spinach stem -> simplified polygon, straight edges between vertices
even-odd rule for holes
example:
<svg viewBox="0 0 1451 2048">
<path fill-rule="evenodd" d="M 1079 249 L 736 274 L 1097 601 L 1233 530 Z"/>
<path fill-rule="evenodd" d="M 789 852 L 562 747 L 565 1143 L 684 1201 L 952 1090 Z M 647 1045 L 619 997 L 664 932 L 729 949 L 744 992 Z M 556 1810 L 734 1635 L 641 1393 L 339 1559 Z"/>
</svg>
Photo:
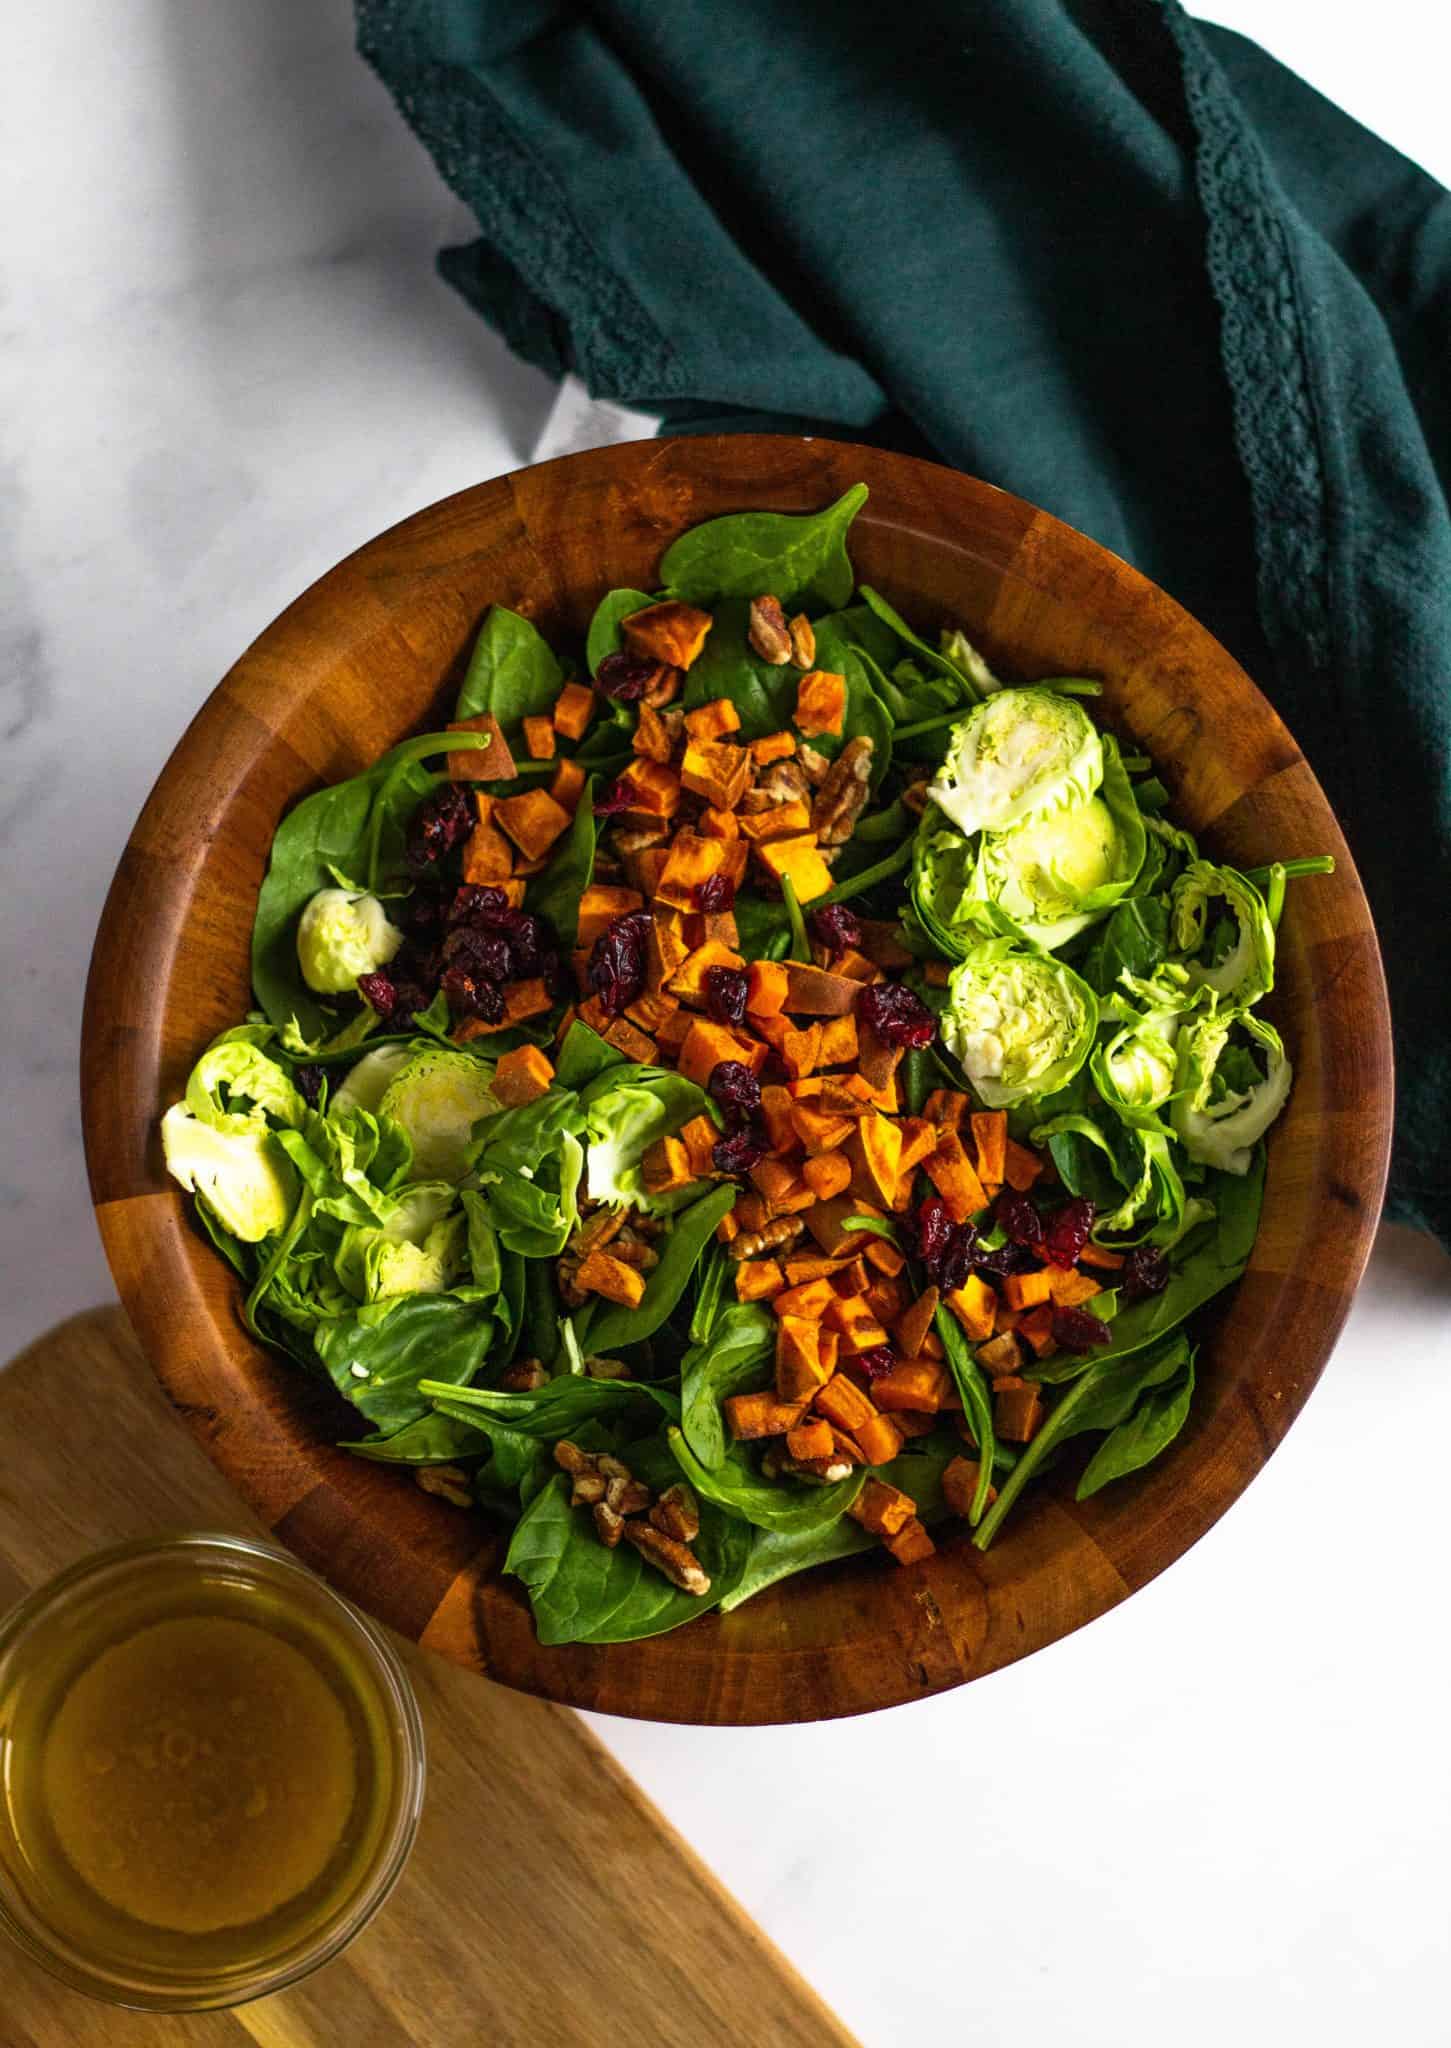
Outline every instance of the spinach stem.
<svg viewBox="0 0 1451 2048">
<path fill-rule="evenodd" d="M 790 956 L 793 960 L 803 963 L 811 962 L 811 949 L 802 910 L 790 874 L 783 874 L 781 880 L 782 893 L 792 932 Z"/>
<path fill-rule="evenodd" d="M 830 905 L 844 901 L 869 889 L 905 867 L 911 860 L 914 841 L 909 838 L 897 851 L 872 867 L 862 871 L 820 897 L 813 900 L 813 907 Z M 783 893 L 785 882 L 788 878 L 783 878 Z"/>
<path fill-rule="evenodd" d="M 1284 879 L 1315 875 L 1328 875 L 1335 872 L 1335 861 L 1332 856 L 1324 855 L 1291 859 L 1243 871 L 1245 878 L 1262 891 L 1271 883 L 1277 869 Z"/>
<path fill-rule="evenodd" d="M 378 765 L 385 770 L 374 794 L 369 820 L 366 886 L 370 892 L 376 888 L 382 826 L 387 802 L 396 775 L 403 767 L 432 755 L 490 747 L 494 742 L 493 733 L 459 731 L 419 735 L 403 742 L 382 757 Z"/>
<path fill-rule="evenodd" d="M 893 740 L 903 740 L 938 730 L 945 726 L 960 723 L 967 713 L 963 706 L 954 710 L 908 725 L 895 728 Z"/>
</svg>

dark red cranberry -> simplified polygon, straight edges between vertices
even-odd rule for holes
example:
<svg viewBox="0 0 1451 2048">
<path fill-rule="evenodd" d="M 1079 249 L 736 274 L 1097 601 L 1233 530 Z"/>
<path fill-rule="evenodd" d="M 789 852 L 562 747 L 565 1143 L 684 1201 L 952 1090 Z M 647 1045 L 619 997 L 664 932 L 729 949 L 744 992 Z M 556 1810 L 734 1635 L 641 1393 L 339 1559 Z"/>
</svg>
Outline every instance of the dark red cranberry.
<svg viewBox="0 0 1451 2048">
<path fill-rule="evenodd" d="M 740 1025 L 745 1021 L 748 992 L 748 977 L 743 970 L 722 966 L 713 966 L 706 971 L 705 989 L 708 1012 L 715 1021 L 728 1025 Z"/>
<path fill-rule="evenodd" d="M 324 1072 L 321 1066 L 309 1063 L 298 1066 L 294 1071 L 294 1082 L 307 1104 L 315 1108 L 321 1096 L 324 1079 Z"/>
<path fill-rule="evenodd" d="M 1074 1307 L 1056 1307 L 1053 1312 L 1051 1326 L 1054 1342 L 1064 1349 L 1073 1352 L 1086 1350 L 1109 1341 L 1111 1333 L 1108 1324 L 1085 1309 Z"/>
<path fill-rule="evenodd" d="M 765 1132 L 759 1125 L 748 1123 L 715 1143 L 712 1156 L 716 1170 L 724 1174 L 744 1174 L 765 1157 L 769 1148 Z"/>
<path fill-rule="evenodd" d="M 437 789 L 420 803 L 412 815 L 407 832 L 406 855 L 408 865 L 416 872 L 438 863 L 464 838 L 468 836 L 477 822 L 477 812 L 472 788 L 450 782 Z"/>
<path fill-rule="evenodd" d="M 693 898 L 697 909 L 706 914 L 721 913 L 731 910 L 735 901 L 736 884 L 726 873 L 718 872 L 707 877 L 693 888 Z"/>
<path fill-rule="evenodd" d="M 617 652 L 604 656 L 594 674 L 594 686 L 604 695 L 616 701 L 637 702 L 655 679 L 658 663 L 622 652 Z"/>
<path fill-rule="evenodd" d="M 397 991 L 391 976 L 381 971 L 357 977 L 357 987 L 360 995 L 385 1023 L 391 1020 L 397 1003 Z"/>
<path fill-rule="evenodd" d="M 458 968 L 475 977 L 502 984 L 513 977 L 509 940 L 501 934 L 462 925 L 450 931 L 445 940 L 442 956 L 448 968 Z"/>
<path fill-rule="evenodd" d="M 867 1022 L 884 1044 L 904 1049 L 922 1049 L 933 1043 L 937 1033 L 936 1019 L 917 996 L 900 983 L 867 984 L 858 1001 L 858 1019 Z"/>
<path fill-rule="evenodd" d="M 594 943 L 588 965 L 588 981 L 607 1015 L 618 1016 L 644 992 L 646 978 L 646 948 L 652 925 L 651 915 L 643 911 L 629 913 L 613 920 Z"/>
<path fill-rule="evenodd" d="M 543 973 L 545 959 L 558 951 L 552 928 L 537 915 L 512 909 L 505 927 L 513 977 L 524 979 Z"/>
<path fill-rule="evenodd" d="M 1000 1191 L 994 1206 L 995 1218 L 1011 1243 L 1028 1248 L 1038 1255 L 1042 1255 L 1044 1240 L 1043 1219 L 1027 1195 L 1011 1188 L 1005 1188 Z"/>
<path fill-rule="evenodd" d="M 809 924 L 810 931 L 819 943 L 834 953 L 857 947 L 861 938 L 861 925 L 856 915 L 843 905 L 827 905 L 811 913 Z"/>
<path fill-rule="evenodd" d="M 1042 1255 L 1047 1263 L 1065 1269 L 1075 1266 L 1088 1241 L 1096 1212 L 1094 1202 L 1084 1197 L 1076 1197 L 1052 1212 L 1044 1221 Z"/>
<path fill-rule="evenodd" d="M 858 1354 L 856 1362 L 866 1375 L 869 1381 L 875 1381 L 893 1370 L 897 1362 L 896 1356 L 889 1346 L 882 1345 Z"/>
<path fill-rule="evenodd" d="M 437 890 L 420 885 L 414 888 L 408 898 L 390 910 L 394 920 L 405 932 L 429 941 L 441 932 L 451 915 L 448 897 Z"/>
<path fill-rule="evenodd" d="M 1157 1246 L 1139 1244 L 1128 1253 L 1122 1272 L 1120 1284 L 1125 1301 L 1133 1302 L 1162 1292 L 1168 1283 L 1171 1270 L 1167 1254 Z"/>
<path fill-rule="evenodd" d="M 761 1087 L 749 1067 L 738 1061 L 721 1061 L 714 1067 L 709 1080 L 708 1093 L 724 1112 L 729 1128 L 735 1131 L 761 1111 Z"/>
<path fill-rule="evenodd" d="M 593 799 L 593 815 L 597 818 L 617 815 L 634 807 L 637 798 L 624 775 L 614 781 L 607 790 Z"/>
<path fill-rule="evenodd" d="M 909 1248 L 924 1266 L 929 1280 L 945 1292 L 962 1285 L 974 1266 L 977 1249 L 977 1234 L 972 1222 L 954 1223 L 942 1199 L 934 1195 L 926 1198 L 903 1222 Z"/>
<path fill-rule="evenodd" d="M 488 929 L 499 929 L 513 913 L 508 897 L 502 889 L 490 885 L 464 884 L 455 890 L 448 909 L 449 925 L 475 925 Z"/>
<path fill-rule="evenodd" d="M 1041 1263 L 1033 1249 L 1010 1241 L 1002 1245 L 989 1249 L 979 1246 L 975 1248 L 972 1258 L 972 1269 L 985 1277 L 1001 1278 L 1011 1274 L 1037 1269 Z"/>
<path fill-rule="evenodd" d="M 488 1023 L 502 1022 L 505 1010 L 503 990 L 494 982 L 471 974 L 459 967 L 450 967 L 443 973 L 442 984 L 451 1016 L 459 1019 L 476 1018 Z"/>
</svg>

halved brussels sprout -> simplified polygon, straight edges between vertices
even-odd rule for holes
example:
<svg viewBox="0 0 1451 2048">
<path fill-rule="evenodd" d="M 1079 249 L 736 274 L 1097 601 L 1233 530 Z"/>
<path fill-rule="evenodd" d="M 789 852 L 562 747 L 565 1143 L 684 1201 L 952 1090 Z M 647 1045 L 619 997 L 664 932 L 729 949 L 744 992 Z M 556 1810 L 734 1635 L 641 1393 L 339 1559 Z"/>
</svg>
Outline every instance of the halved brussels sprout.
<svg viewBox="0 0 1451 2048">
<path fill-rule="evenodd" d="M 666 1214 L 692 1200 L 700 1190 L 696 1182 L 657 1196 L 644 1183 L 640 1163 L 647 1147 L 661 1137 L 675 1132 L 694 1115 L 710 1115 L 710 1103 L 696 1085 L 682 1076 L 633 1065 L 606 1070 L 582 1095 L 586 1118 L 586 1191 L 589 1199 L 613 1205 L 629 1204 L 653 1214 Z"/>
<path fill-rule="evenodd" d="M 349 1226 L 344 1232 L 332 1262 L 340 1283 L 359 1299 L 379 1299 L 372 1282 L 378 1268 L 376 1259 L 369 1265 L 370 1256 L 382 1248 L 390 1252 L 405 1246 L 412 1252 L 422 1251 L 436 1227 L 447 1220 L 457 1204 L 457 1190 L 445 1181 L 413 1183 L 402 1190 L 385 1216 L 375 1223 Z M 412 1287 L 387 1287 L 384 1292 L 436 1291 L 419 1285 Z"/>
<path fill-rule="evenodd" d="M 468 1151 L 475 1124 L 501 1108 L 491 1091 L 493 1067 L 444 1046 L 430 1046 L 414 1052 L 384 1090 L 379 1111 L 402 1126 L 412 1144 L 416 1179 L 461 1181 L 469 1169 Z"/>
<path fill-rule="evenodd" d="M 1146 833 L 1114 740 L 1104 735 L 1104 770 L 1099 795 L 1002 833 L 984 833 L 972 885 L 973 894 L 991 900 L 1030 942 L 1052 950 L 1066 942 L 1117 903 L 1133 886 L 1144 860 Z"/>
<path fill-rule="evenodd" d="M 1269 913 L 1257 889 L 1238 870 L 1195 859 L 1175 882 L 1172 900 L 1172 926 L 1175 945 L 1185 954 L 1196 953 L 1204 943 L 1207 905 L 1217 897 L 1227 902 L 1238 927 L 1234 944 L 1218 964 L 1207 967 L 1190 958 L 1185 964 L 1192 983 L 1212 989 L 1223 1001 L 1246 1009 L 1274 986 L 1275 935 Z"/>
<path fill-rule="evenodd" d="M 977 1093 L 989 1108 L 1003 1107 L 1055 1092 L 1070 1080 L 1090 1054 L 1098 1023 L 1098 1004 L 1092 989 L 1066 965 L 1043 954 L 1020 949 L 1009 939 L 995 939 L 975 949 L 951 974 L 947 1004 L 940 1026 L 945 1043 L 958 1058 Z"/>
<path fill-rule="evenodd" d="M 352 1106 L 374 1113 L 378 1110 L 391 1083 L 416 1055 L 416 1047 L 395 1044 L 376 1047 L 354 1065 L 329 1099 L 333 1112 Z"/>
<path fill-rule="evenodd" d="M 403 933 L 391 923 L 380 899 L 370 894 L 332 888 L 319 890 L 301 911 L 296 941 L 299 964 L 306 986 L 321 994 L 353 993 L 358 975 L 374 973 L 392 959 L 403 943 Z"/>
<path fill-rule="evenodd" d="M 264 1124 L 250 1125 L 246 1119 L 227 1117 L 219 1123 L 193 1116 L 181 1101 L 167 1110 L 160 1123 L 165 1166 L 184 1189 L 195 1193 L 224 1229 L 243 1242 L 256 1243 L 281 1233 L 287 1225 L 297 1193 L 297 1180 L 292 1168 Z"/>
<path fill-rule="evenodd" d="M 1172 1013 L 1156 1012 L 1123 1027 L 1110 1039 L 1095 1048 L 1091 1062 L 1092 1075 L 1102 1097 L 1123 1116 L 1130 1119 L 1154 1114 L 1170 1100 L 1176 1085 L 1179 1018 Z"/>
<path fill-rule="evenodd" d="M 1103 777 L 1103 747 L 1097 729 L 1077 701 L 1042 687 L 1000 689 L 978 705 L 953 730 L 945 762 L 928 793 L 964 835 L 982 830 L 1002 833 L 1011 827 L 1087 801 L 1097 793 Z"/>
<path fill-rule="evenodd" d="M 192 1115 L 219 1128 L 265 1128 L 267 1115 L 290 1127 L 300 1126 L 307 1107 L 285 1069 L 241 1033 L 228 1033 L 211 1045 L 194 1067 L 187 1081 L 185 1106 Z M 236 1107 L 239 1098 L 253 1105 L 249 1113 Z M 224 1107 L 221 1090 L 226 1087 L 229 1100 Z"/>
<path fill-rule="evenodd" d="M 1248 1172 L 1256 1143 L 1279 1114 L 1289 1094 L 1293 1070 L 1277 1031 L 1251 1014 L 1213 1011 L 1200 1018 L 1186 1021 L 1180 1034 L 1178 1056 L 1178 1091 L 1171 1106 L 1171 1121 L 1192 1160 L 1238 1175 Z M 1218 1073 L 1235 1029 L 1241 1029 L 1264 1050 L 1265 1077 L 1237 1087 L 1223 1084 Z"/>
</svg>

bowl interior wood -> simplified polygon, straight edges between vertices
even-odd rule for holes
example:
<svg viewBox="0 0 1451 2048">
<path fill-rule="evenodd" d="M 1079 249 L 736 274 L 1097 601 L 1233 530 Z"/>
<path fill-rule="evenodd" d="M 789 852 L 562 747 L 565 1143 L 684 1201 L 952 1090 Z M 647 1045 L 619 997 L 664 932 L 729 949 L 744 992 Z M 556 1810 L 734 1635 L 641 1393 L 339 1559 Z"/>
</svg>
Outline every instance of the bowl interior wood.
<svg viewBox="0 0 1451 2048">
<path fill-rule="evenodd" d="M 83 1049 L 84 1121 L 94 1201 L 120 1295 L 169 1394 L 219 1465 L 282 1540 L 350 1597 L 404 1633 L 511 1685 L 594 1710 L 682 1721 L 726 1723 L 809 1720 L 890 1705 L 979 1676 L 1080 1626 L 1143 1584 L 1195 1541 L 1254 1477 L 1306 1399 L 1338 1333 L 1371 1243 L 1387 1168 L 1392 1092 L 1389 1026 L 1379 955 L 1365 898 L 1330 808 L 1290 735 L 1243 671 L 1199 624 L 1123 562 L 1047 515 L 983 483 L 926 463 L 820 440 L 747 436 L 634 444 L 568 458 L 497 480 L 420 512 L 337 566 L 268 629 L 215 689 L 168 762 L 125 850 L 100 927 L 87 997 Z M 551 636 L 581 636 L 599 593 L 613 584 L 653 588 L 661 550 L 689 524 L 748 507 L 811 511 L 861 479 L 872 489 L 850 543 L 858 574 L 926 628 L 957 619 L 1009 676 L 1080 673 L 1102 677 L 1104 716 L 1156 757 L 1179 815 L 1216 854 L 1247 866 L 1298 853 L 1333 852 L 1336 876 L 1293 886 L 1280 933 L 1279 984 L 1270 1009 L 1296 1065 L 1294 1095 L 1271 1140 L 1264 1220 L 1245 1279 L 1206 1320 L 1196 1405 L 1183 1437 L 1163 1460 L 1078 1507 L 1071 1497 L 1077 1462 L 1036 1491 L 985 1557 L 957 1530 L 915 1569 L 873 1555 L 799 1576 L 746 1605 L 653 1640 L 601 1649 L 539 1646 L 521 1590 L 498 1572 L 505 1542 L 492 1524 L 426 1496 L 410 1477 L 341 1453 L 335 1398 L 252 1341 L 239 1321 L 236 1279 L 199 1232 L 163 1169 L 156 1124 L 206 1041 L 249 1009 L 249 928 L 273 830 L 290 803 L 445 715 L 483 611 L 495 599 L 528 614 Z"/>
</svg>

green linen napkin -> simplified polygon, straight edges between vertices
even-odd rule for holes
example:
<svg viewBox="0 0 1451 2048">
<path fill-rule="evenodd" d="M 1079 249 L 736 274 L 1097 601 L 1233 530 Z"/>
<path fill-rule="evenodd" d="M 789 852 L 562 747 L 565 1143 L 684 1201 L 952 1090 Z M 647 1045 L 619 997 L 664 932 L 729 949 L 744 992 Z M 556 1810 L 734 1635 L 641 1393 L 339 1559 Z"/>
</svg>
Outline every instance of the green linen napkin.
<svg viewBox="0 0 1451 2048">
<path fill-rule="evenodd" d="M 532 362 L 664 417 L 668 430 L 799 425 L 932 453 L 1043 505 L 1136 563 L 1209 625 L 1265 686 L 1302 744 L 1342 819 L 1378 918 L 1394 1013 L 1400 1096 L 1388 1213 L 1451 1238 L 1451 949 L 1447 937 L 1451 884 L 1451 197 L 1431 179 L 1241 37 L 1192 21 L 1173 0 L 921 0 L 909 9 L 856 0 L 793 9 L 773 0 L 357 0 L 360 45 L 482 230 L 477 243 L 442 253 L 443 274 Z"/>
</svg>

